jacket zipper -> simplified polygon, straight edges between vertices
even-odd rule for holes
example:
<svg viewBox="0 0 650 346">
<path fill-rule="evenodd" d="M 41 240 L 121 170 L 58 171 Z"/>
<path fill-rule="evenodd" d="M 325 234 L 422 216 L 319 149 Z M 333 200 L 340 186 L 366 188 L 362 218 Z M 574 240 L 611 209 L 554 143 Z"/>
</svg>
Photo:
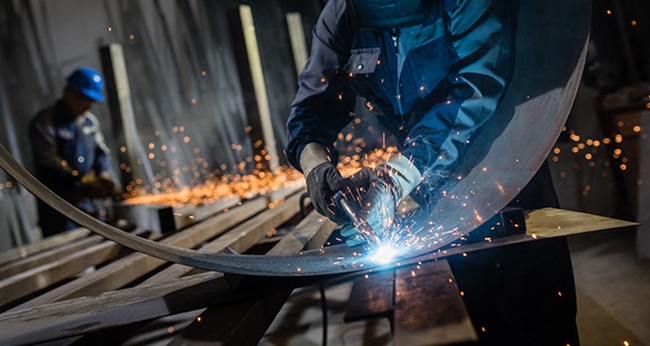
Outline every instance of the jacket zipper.
<svg viewBox="0 0 650 346">
<path fill-rule="evenodd" d="M 397 104 L 400 117 L 403 118 L 403 110 L 401 102 L 401 90 L 400 86 L 401 82 L 400 63 L 399 54 L 399 29 L 393 28 L 390 32 L 391 37 L 395 51 L 397 64 L 396 92 L 397 92 L 395 96 Z"/>
</svg>

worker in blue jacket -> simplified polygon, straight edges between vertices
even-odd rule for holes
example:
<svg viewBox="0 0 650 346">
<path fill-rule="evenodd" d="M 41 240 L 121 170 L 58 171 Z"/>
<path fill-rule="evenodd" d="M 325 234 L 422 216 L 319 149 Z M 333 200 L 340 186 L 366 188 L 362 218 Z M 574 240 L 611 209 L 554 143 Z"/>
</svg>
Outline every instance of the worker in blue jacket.
<svg viewBox="0 0 650 346">
<path fill-rule="evenodd" d="M 30 122 L 29 131 L 36 176 L 45 185 L 67 201 L 91 215 L 102 218 L 93 199 L 113 197 L 117 190 L 110 173 L 111 169 L 110 151 L 106 145 L 97 118 L 89 111 L 93 104 L 104 100 L 102 93 L 103 79 L 99 72 L 89 67 L 82 67 L 71 73 L 67 78 L 62 97 L 53 105 L 38 112 Z M 78 227 L 73 221 L 68 219 L 45 203 L 39 200 L 38 209 L 39 225 L 45 237 Z"/>
<path fill-rule="evenodd" d="M 327 197 L 344 182 L 335 167 L 337 154 L 333 146 L 337 135 L 350 121 L 357 93 L 366 99 L 366 105 L 401 144 L 400 153 L 376 170 L 391 173 L 379 179 L 387 191 L 378 191 L 394 196 L 394 203 L 413 192 L 416 186 L 426 184 L 415 191 L 420 204 L 435 204 L 435 186 L 448 178 L 474 132 L 490 118 L 503 92 L 510 73 L 511 23 L 503 23 L 505 16 L 497 11 L 492 1 L 411 1 L 403 0 L 393 6 L 381 7 L 379 2 L 357 1 L 331 1 L 324 9 L 314 31 L 311 55 L 300 77 L 299 87 L 288 123 L 289 141 L 286 151 L 289 161 L 307 176 L 311 194 L 317 190 Z M 345 215 L 332 205 L 330 198 L 311 198 L 317 210 L 337 221 L 346 221 Z M 316 188 L 317 177 L 326 177 L 327 184 Z"/>
<path fill-rule="evenodd" d="M 288 161 L 305 175 L 312 203 L 318 212 L 341 224 L 351 223 L 349 219 L 333 202 L 333 193 L 346 190 L 367 191 L 361 195 L 362 213 L 374 230 L 383 229 L 392 222 L 398 202 L 410 194 L 424 208 L 435 205 L 442 191 L 439 187 L 449 183 L 451 174 L 463 158 L 473 136 L 492 116 L 508 83 L 512 70 L 516 2 L 484 0 L 331 0 L 325 6 L 314 29 L 310 57 L 299 78 L 299 86 L 287 125 L 289 139 L 286 150 Z M 487 255 L 481 262 L 460 266 L 452 259 L 452 267 L 463 280 L 459 285 L 465 292 L 470 314 L 483 344 L 556 345 L 577 345 L 575 294 L 569 255 L 565 239 L 545 242 L 525 254 L 509 249 Z M 334 144 L 340 131 L 351 121 L 357 95 L 366 99 L 365 105 L 397 140 L 399 153 L 372 170 L 344 179 L 336 167 L 338 156 Z M 557 205 L 557 200 L 546 165 L 512 204 L 527 209 Z M 523 279 L 507 286 L 495 281 L 503 274 Z M 525 264 L 529 274 L 522 275 L 523 269 L 501 264 L 505 261 Z M 564 300 L 549 302 L 548 293 L 556 294 L 564 290 Z M 344 232 L 350 246 L 358 244 L 360 237 Z M 536 263 L 529 255 L 540 254 L 545 263 Z M 537 303 L 528 303 L 537 292 L 544 297 Z M 469 273 L 464 268 L 481 269 Z"/>
</svg>

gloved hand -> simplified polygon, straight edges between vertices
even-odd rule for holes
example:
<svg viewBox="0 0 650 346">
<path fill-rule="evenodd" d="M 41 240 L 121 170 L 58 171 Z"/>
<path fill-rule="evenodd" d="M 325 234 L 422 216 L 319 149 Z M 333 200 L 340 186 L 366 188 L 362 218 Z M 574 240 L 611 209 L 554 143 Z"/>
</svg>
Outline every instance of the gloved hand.
<svg viewBox="0 0 650 346">
<path fill-rule="evenodd" d="M 309 143 L 302 151 L 300 159 L 300 164 L 305 176 L 309 195 L 316 211 L 333 221 L 339 224 L 349 223 L 350 221 L 346 214 L 336 206 L 333 200 L 333 195 L 339 191 L 345 191 L 353 184 L 353 180 L 343 178 L 338 170 L 329 158 L 326 149 L 323 145 L 316 143 Z"/>
<path fill-rule="evenodd" d="M 102 184 L 105 192 L 105 198 L 111 198 L 116 201 L 120 199 L 122 194 L 122 193 L 121 189 L 117 187 L 111 178 L 101 175 L 99 179 L 101 184 Z"/>
<path fill-rule="evenodd" d="M 352 182 L 356 184 L 360 184 L 360 188 L 352 187 L 352 191 L 360 191 L 360 216 L 364 218 L 378 236 L 382 237 L 394 222 L 398 204 L 405 197 L 421 182 L 422 177 L 419 171 L 410 160 L 400 155 L 392 158 L 388 162 L 381 164 L 373 170 L 364 167 L 365 173 L 359 174 L 360 177 L 367 177 L 367 182 L 360 178 Z M 346 238 L 346 244 L 351 247 L 363 244 L 365 240 L 354 227 L 346 226 L 341 231 L 341 235 Z"/>
<path fill-rule="evenodd" d="M 117 190 L 115 185 L 108 175 L 100 175 L 98 176 L 93 173 L 85 174 L 80 180 L 82 193 L 85 197 L 94 198 L 100 198 L 113 197 Z"/>
<path fill-rule="evenodd" d="M 341 175 L 337 168 L 330 162 L 324 162 L 311 170 L 306 179 L 309 194 L 315 209 L 321 214 L 328 217 L 331 220 L 339 224 L 349 223 L 350 221 L 346 214 L 334 204 L 333 195 L 337 191 L 346 189 L 345 179 Z"/>
</svg>

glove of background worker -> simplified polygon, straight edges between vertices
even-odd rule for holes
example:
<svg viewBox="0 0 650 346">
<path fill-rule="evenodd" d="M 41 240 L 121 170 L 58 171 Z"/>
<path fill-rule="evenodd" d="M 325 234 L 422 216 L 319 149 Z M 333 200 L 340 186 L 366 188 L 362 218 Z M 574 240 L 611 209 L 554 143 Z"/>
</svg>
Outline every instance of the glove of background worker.
<svg viewBox="0 0 650 346">
<path fill-rule="evenodd" d="M 100 180 L 104 187 L 106 195 L 104 197 L 113 199 L 114 201 L 118 201 L 122 198 L 122 193 L 121 189 L 116 186 L 112 179 L 100 176 Z"/>
<path fill-rule="evenodd" d="M 368 186 L 366 194 L 361 194 L 360 215 L 364 218 L 376 233 L 381 236 L 394 222 L 398 203 L 412 191 L 421 181 L 422 177 L 418 169 L 406 158 L 400 155 L 392 158 L 387 162 L 372 170 L 365 168 L 366 173 L 358 176 L 367 176 L 368 182 L 358 179 L 353 183 Z M 346 226 L 341 231 L 341 235 L 347 238 L 345 243 L 350 247 L 362 244 L 366 241 L 360 236 L 355 228 Z M 353 185 L 352 189 L 356 191 L 363 191 L 363 188 L 357 189 Z"/>
<path fill-rule="evenodd" d="M 81 185 L 82 193 L 85 197 L 94 198 L 100 198 L 113 197 L 116 192 L 116 187 L 110 178 L 103 175 L 98 176 L 92 173 L 84 175 L 81 179 Z"/>
</svg>

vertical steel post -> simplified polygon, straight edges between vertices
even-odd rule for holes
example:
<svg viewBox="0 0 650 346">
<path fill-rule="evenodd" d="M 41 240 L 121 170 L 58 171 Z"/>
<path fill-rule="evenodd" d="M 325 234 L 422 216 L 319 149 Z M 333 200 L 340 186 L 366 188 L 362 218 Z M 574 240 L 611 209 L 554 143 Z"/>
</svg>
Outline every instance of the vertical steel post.
<svg viewBox="0 0 650 346">
<path fill-rule="evenodd" d="M 241 5 L 229 12 L 229 23 L 234 51 L 249 125 L 249 131 L 253 147 L 256 169 L 261 170 L 275 170 L 279 165 L 279 157 L 274 134 L 260 55 L 251 8 L 247 5 Z"/>
</svg>

